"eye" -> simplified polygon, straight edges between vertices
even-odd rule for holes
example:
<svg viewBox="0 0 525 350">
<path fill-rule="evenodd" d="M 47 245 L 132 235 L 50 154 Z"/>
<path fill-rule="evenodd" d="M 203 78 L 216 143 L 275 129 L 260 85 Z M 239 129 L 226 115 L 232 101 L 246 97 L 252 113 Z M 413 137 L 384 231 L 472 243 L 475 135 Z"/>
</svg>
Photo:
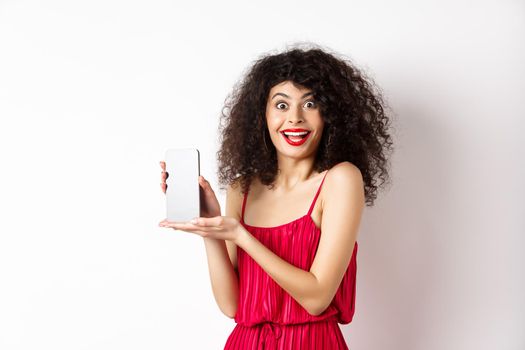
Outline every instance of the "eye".
<svg viewBox="0 0 525 350">
<path fill-rule="evenodd" d="M 316 108 L 315 107 L 317 106 L 315 102 L 310 100 L 311 101 L 308 101 L 304 104 L 306 105 L 310 103 L 310 107 Z"/>
<path fill-rule="evenodd" d="M 278 106 L 282 105 L 285 105 L 286 107 L 286 103 L 282 102 L 280 102 L 276 104 L 277 109 L 283 109 Z"/>
</svg>

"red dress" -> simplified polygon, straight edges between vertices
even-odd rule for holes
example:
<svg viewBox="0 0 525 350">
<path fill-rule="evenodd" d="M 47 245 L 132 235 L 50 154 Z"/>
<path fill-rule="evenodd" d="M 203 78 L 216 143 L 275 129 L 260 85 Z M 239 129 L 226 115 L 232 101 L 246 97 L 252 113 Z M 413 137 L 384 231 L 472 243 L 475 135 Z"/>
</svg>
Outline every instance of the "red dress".
<svg viewBox="0 0 525 350">
<path fill-rule="evenodd" d="M 239 295 L 238 308 L 234 318 L 236 325 L 225 344 L 224 350 L 257 350 L 261 349 L 296 350 L 348 349 L 338 323 L 349 324 L 354 316 L 356 284 L 356 258 L 358 246 L 356 241 L 350 262 L 340 285 L 330 305 L 322 314 L 315 316 L 311 315 L 269 276 L 243 249 L 237 247 L 237 255 L 239 278 Z M 241 224 L 258 240 L 274 253 L 291 264 L 304 270 L 309 271 L 315 257 L 320 237 L 321 231 L 315 224 L 310 215 L 325 179 L 325 174 L 306 215 L 282 225 L 271 227 L 257 227 L 243 223 L 247 192 L 243 197 Z"/>
</svg>

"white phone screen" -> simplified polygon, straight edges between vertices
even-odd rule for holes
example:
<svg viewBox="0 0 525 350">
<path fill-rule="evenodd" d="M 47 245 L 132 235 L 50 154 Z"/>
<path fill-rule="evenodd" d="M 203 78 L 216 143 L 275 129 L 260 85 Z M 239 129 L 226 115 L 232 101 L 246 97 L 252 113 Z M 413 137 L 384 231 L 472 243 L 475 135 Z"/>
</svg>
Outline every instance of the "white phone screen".
<svg viewBox="0 0 525 350">
<path fill-rule="evenodd" d="M 175 148 L 166 150 L 165 160 L 168 177 L 166 180 L 167 187 L 166 194 L 167 221 L 186 222 L 195 217 L 200 217 L 200 198 L 198 178 L 200 174 L 200 155 L 198 150 L 194 148 Z"/>
</svg>

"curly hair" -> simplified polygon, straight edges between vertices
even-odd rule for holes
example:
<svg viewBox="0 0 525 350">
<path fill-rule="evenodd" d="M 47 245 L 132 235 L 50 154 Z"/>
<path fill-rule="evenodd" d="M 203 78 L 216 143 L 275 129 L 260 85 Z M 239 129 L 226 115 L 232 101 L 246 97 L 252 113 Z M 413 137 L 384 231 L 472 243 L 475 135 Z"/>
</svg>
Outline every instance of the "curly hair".
<svg viewBox="0 0 525 350">
<path fill-rule="evenodd" d="M 245 193 L 255 176 L 265 185 L 273 187 L 278 170 L 276 150 L 272 143 L 266 124 L 265 114 L 268 95 L 271 88 L 284 81 L 291 81 L 294 85 L 311 89 L 325 124 L 315 158 L 314 169 L 320 173 L 343 161 L 348 161 L 358 167 L 362 174 L 365 190 L 366 205 L 372 206 L 377 196 L 377 189 L 389 181 L 388 166 L 388 155 L 392 150 L 393 141 L 389 133 L 390 120 L 385 111 L 387 107 L 381 92 L 369 78 L 355 67 L 348 58 L 342 58 L 315 45 L 304 49 L 297 47 L 292 47 L 280 53 L 264 55 L 258 58 L 240 81 L 235 84 L 231 93 L 226 97 L 219 124 L 220 148 L 217 153 L 219 185 L 221 189 L 236 182 L 241 183 L 241 192 Z"/>
</svg>

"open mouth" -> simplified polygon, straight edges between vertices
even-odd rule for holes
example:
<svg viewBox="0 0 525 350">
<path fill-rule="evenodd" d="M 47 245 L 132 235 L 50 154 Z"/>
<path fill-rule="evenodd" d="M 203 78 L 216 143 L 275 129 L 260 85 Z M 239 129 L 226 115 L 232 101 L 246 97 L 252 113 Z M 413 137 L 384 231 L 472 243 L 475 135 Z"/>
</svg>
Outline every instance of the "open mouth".
<svg viewBox="0 0 525 350">
<path fill-rule="evenodd" d="M 282 131 L 280 132 L 288 143 L 292 145 L 297 146 L 303 144 L 309 136 L 311 132 L 309 131 L 292 132 L 286 131 Z"/>
</svg>

